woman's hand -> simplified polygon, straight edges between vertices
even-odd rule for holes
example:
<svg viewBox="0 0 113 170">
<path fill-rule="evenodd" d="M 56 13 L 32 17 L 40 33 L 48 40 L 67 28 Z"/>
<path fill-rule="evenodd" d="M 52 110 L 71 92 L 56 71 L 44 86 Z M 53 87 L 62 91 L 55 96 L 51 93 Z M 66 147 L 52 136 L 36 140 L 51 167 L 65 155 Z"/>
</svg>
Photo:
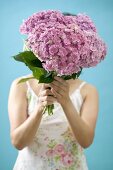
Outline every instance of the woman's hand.
<svg viewBox="0 0 113 170">
<path fill-rule="evenodd" d="M 56 100 L 56 99 L 54 95 L 51 90 L 51 88 L 49 84 L 43 84 L 39 92 L 39 96 L 38 94 L 39 100 L 39 104 L 43 109 L 45 106 L 52 105 Z"/>
<path fill-rule="evenodd" d="M 54 80 L 51 84 L 50 82 L 51 90 L 52 94 L 53 93 L 56 98 L 57 102 L 59 102 L 62 106 L 65 105 L 69 100 L 70 102 L 69 91 L 69 84 L 65 81 L 67 80 L 63 80 L 62 78 L 56 76 L 55 75 Z"/>
</svg>

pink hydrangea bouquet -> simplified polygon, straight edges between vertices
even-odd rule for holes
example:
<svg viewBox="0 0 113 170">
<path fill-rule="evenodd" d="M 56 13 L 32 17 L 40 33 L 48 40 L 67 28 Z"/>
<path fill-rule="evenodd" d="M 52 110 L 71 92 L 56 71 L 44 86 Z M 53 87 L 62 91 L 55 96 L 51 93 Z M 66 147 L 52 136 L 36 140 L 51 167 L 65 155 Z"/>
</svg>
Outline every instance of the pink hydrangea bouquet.
<svg viewBox="0 0 113 170">
<path fill-rule="evenodd" d="M 103 40 L 99 36 L 95 26 L 93 22 L 90 17 L 85 14 L 72 15 L 68 15 L 59 11 L 51 10 L 43 11 L 34 14 L 24 21 L 20 27 L 20 32 L 27 35 L 25 42 L 25 50 L 17 55 L 13 56 L 14 59 L 21 62 L 24 62 L 27 67 L 31 70 L 33 74 L 33 78 L 37 79 L 41 83 L 49 83 L 53 81 L 55 75 L 61 76 L 65 80 L 73 78 L 73 79 L 78 78 L 83 68 L 94 67 L 104 59 L 106 55 L 106 45 Z M 45 108 L 48 110 L 49 115 L 53 113 L 54 104 Z M 28 77 L 19 81 L 21 82 L 28 81 Z"/>
</svg>

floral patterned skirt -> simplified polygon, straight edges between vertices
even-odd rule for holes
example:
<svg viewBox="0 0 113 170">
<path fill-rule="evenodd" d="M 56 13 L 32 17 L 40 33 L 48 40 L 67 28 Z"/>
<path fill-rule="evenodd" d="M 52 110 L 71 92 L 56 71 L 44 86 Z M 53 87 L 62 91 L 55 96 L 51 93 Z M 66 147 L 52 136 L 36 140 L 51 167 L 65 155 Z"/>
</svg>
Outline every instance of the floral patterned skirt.
<svg viewBox="0 0 113 170">
<path fill-rule="evenodd" d="M 87 164 L 86 162 L 86 158 L 84 154 L 84 150 L 83 149 L 74 138 L 70 130 L 69 129 L 63 133 L 62 134 L 59 139 L 58 136 L 55 138 L 51 139 L 50 136 L 44 136 L 43 133 L 41 134 L 40 139 L 38 134 L 37 137 L 35 137 L 32 143 L 27 147 L 20 151 L 16 162 L 13 170 L 88 170 Z"/>
</svg>

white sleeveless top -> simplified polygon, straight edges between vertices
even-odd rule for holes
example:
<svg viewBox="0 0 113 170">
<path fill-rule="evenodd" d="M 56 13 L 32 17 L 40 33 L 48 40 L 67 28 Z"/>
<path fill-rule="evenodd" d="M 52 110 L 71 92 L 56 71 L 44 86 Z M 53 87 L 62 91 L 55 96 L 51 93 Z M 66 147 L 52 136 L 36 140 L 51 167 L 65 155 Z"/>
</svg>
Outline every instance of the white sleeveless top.
<svg viewBox="0 0 113 170">
<path fill-rule="evenodd" d="M 13 170 L 88 170 L 85 154 L 84 156 L 84 150 L 77 141 L 74 137 L 69 127 L 69 124 L 64 112 L 62 108 L 59 103 L 55 103 L 54 106 L 53 116 L 49 116 L 47 112 L 43 115 L 40 125 L 34 138 L 31 144 L 23 149 L 19 151 L 19 153 L 15 164 Z M 28 114 L 30 115 L 35 107 L 38 101 L 38 97 L 30 86 L 28 81 L 27 80 L 27 84 L 28 88 L 27 90 L 28 108 Z M 70 97 L 79 115 L 83 100 L 80 91 L 80 90 L 86 82 L 82 82 L 79 87 L 80 88 L 76 89 Z"/>
</svg>

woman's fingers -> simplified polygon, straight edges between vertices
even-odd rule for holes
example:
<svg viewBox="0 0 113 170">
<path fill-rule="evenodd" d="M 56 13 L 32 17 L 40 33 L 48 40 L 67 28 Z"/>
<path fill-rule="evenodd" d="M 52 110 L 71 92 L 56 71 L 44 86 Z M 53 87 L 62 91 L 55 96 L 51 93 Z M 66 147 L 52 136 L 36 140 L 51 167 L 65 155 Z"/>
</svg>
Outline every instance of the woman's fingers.
<svg viewBox="0 0 113 170">
<path fill-rule="evenodd" d="M 56 100 L 56 99 L 53 93 L 52 93 L 50 84 L 43 84 L 41 90 L 40 88 L 39 97 L 39 102 L 40 102 L 44 105 L 42 106 L 47 106 L 53 104 Z"/>
<path fill-rule="evenodd" d="M 42 84 L 42 88 L 40 89 L 47 89 L 51 87 L 50 84 L 44 84 L 46 83 Z"/>
<path fill-rule="evenodd" d="M 54 89 L 55 86 L 55 91 L 56 89 L 59 94 L 59 90 L 61 90 L 65 92 L 67 92 L 68 87 L 69 89 L 69 84 L 64 80 L 62 78 L 54 76 L 56 77 L 53 79 L 55 79 L 51 84 L 51 85 Z"/>
<path fill-rule="evenodd" d="M 50 90 L 52 89 L 48 89 L 41 91 L 39 94 L 39 95 L 44 96 L 53 95 L 52 91 Z"/>
<path fill-rule="evenodd" d="M 57 99 L 59 99 L 63 97 L 63 95 L 62 91 L 60 92 L 61 91 L 58 92 L 54 89 L 56 88 L 52 88 L 51 90 L 54 95 Z"/>
<path fill-rule="evenodd" d="M 54 80 L 51 84 L 51 87 L 55 87 L 55 89 L 59 91 L 60 88 L 62 90 L 65 91 L 65 86 L 64 86 L 59 82 Z"/>
<path fill-rule="evenodd" d="M 62 103 L 63 103 L 63 102 L 65 99 L 66 98 L 69 96 L 69 85 L 66 81 L 59 77 L 56 77 L 55 75 L 54 80 L 53 82 L 49 84 L 45 84 L 45 83 L 43 84 L 39 94 L 40 98 L 40 102 L 42 102 L 44 106 L 50 105 L 54 103 L 56 101 Z"/>
<path fill-rule="evenodd" d="M 62 81 L 62 79 L 60 78 L 60 81 L 56 81 L 55 79 L 53 82 L 50 84 L 52 88 L 57 92 L 57 94 L 59 94 L 59 95 L 64 96 L 64 94 L 68 93 L 69 90 L 69 84 L 65 80 Z M 54 92 L 52 91 L 52 92 Z M 63 83 L 62 82 L 63 82 Z"/>
<path fill-rule="evenodd" d="M 56 100 L 56 98 L 51 96 L 41 96 L 39 99 L 39 101 L 43 103 L 45 105 L 43 106 L 48 105 L 49 105 L 53 104 Z"/>
<path fill-rule="evenodd" d="M 50 90 L 56 94 L 63 95 L 64 91 L 65 92 L 59 85 L 59 87 L 52 83 L 51 82 L 51 86 L 53 90 Z"/>
<path fill-rule="evenodd" d="M 51 86 L 48 84 L 43 84 L 39 92 L 39 95 L 37 96 L 42 96 L 53 95 L 51 91 Z"/>
<path fill-rule="evenodd" d="M 60 77 L 55 76 L 54 79 L 60 84 L 62 84 L 62 86 L 67 87 L 68 83 L 65 81 L 67 80 L 65 80 Z"/>
</svg>

